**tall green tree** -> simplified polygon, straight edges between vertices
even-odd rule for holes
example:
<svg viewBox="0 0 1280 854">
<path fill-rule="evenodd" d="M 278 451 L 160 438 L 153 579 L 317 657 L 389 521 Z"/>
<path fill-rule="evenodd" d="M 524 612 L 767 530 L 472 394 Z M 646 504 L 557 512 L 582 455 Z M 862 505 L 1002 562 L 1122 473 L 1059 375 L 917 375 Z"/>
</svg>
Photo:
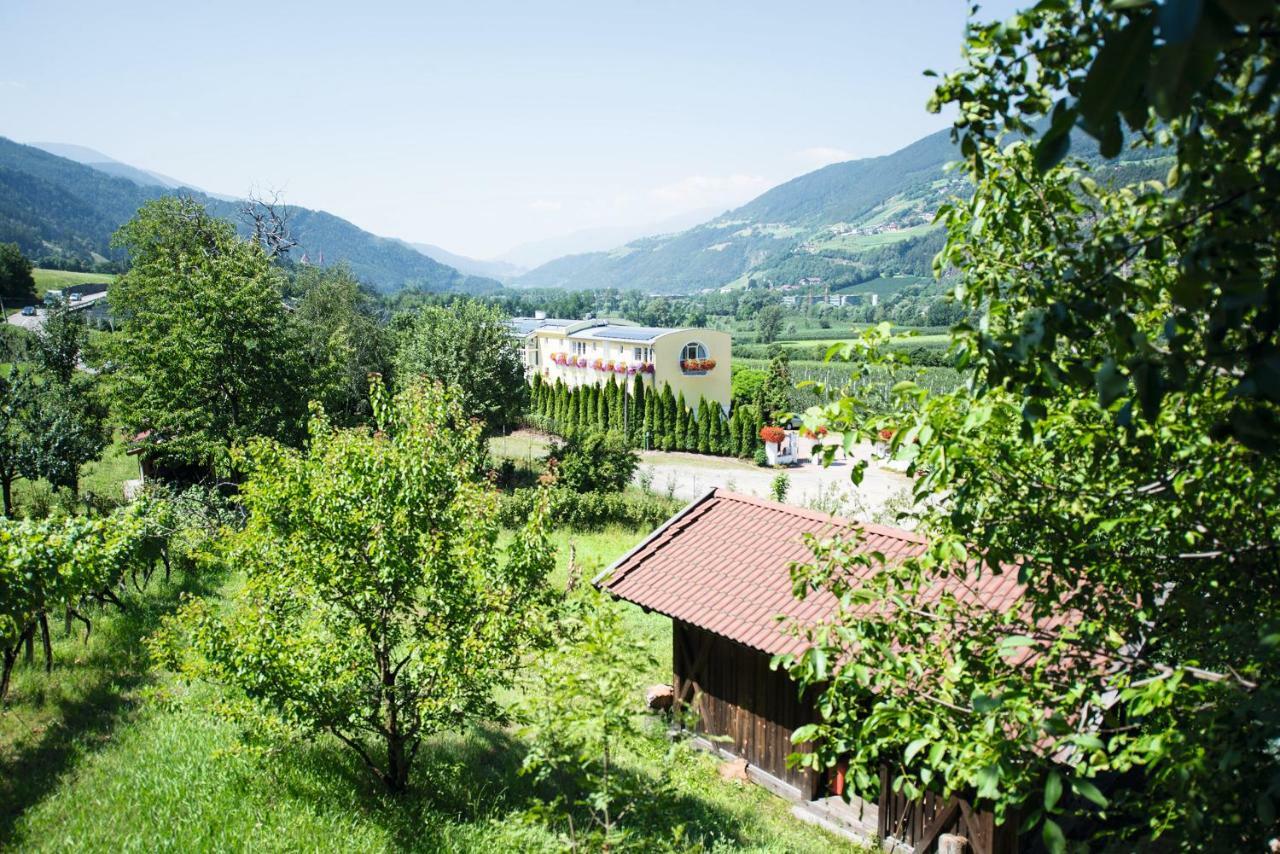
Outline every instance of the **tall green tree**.
<svg viewBox="0 0 1280 854">
<path fill-rule="evenodd" d="M 678 407 L 676 399 L 668 383 L 664 383 L 661 401 L 661 417 L 662 450 L 669 451 L 675 449 L 676 435 L 676 427 L 678 419 Z"/>
<path fill-rule="evenodd" d="M 292 333 L 281 298 L 283 278 L 258 245 L 239 239 L 232 224 L 218 219 L 192 199 L 166 197 L 148 203 L 114 235 L 113 243 L 128 250 L 132 268 L 112 285 L 108 298 L 119 323 L 109 346 L 113 408 L 130 432 L 149 430 L 164 440 L 163 454 L 186 464 L 226 470 L 231 446 L 260 435 L 294 442 L 300 438 L 305 406 L 306 379 L 297 339 Z"/>
<path fill-rule="evenodd" d="M 377 432 L 336 429 L 319 414 L 311 421 L 309 446 L 301 453 L 264 438 L 251 442 L 240 465 L 249 474 L 242 491 L 249 522 L 231 543 L 230 557 L 248 578 L 227 609 L 202 600 L 193 601 L 168 628 L 166 649 L 187 674 L 233 686 L 260 708 L 309 733 L 330 733 L 352 749 L 389 791 L 404 791 L 421 741 L 442 730 L 456 731 L 469 721 L 491 719 L 498 711 L 495 694 L 508 684 L 534 636 L 532 615 L 546 604 L 545 578 L 553 562 L 540 511 L 536 513 L 505 550 L 499 547 L 496 495 L 476 475 L 484 456 L 480 426 L 465 408 L 462 391 L 419 380 L 390 399 L 378 381 L 371 390 Z"/>
<path fill-rule="evenodd" d="M 630 443 L 635 447 L 643 447 L 645 433 L 651 429 L 651 411 L 649 407 L 649 396 L 641 376 L 637 375 L 634 381 L 631 406 L 633 414 L 630 420 L 631 432 Z"/>
<path fill-rule="evenodd" d="M 408 319 L 401 331 L 394 363 L 398 386 L 407 387 L 423 376 L 459 389 L 466 409 L 482 421 L 488 434 L 500 432 L 516 424 L 525 408 L 528 392 L 523 365 L 515 340 L 509 334 L 504 314 L 496 307 L 474 300 L 460 300 L 445 307 L 429 305 Z"/>
<path fill-rule="evenodd" d="M 781 306 L 775 303 L 764 306 L 756 316 L 757 337 L 761 344 L 770 344 L 777 340 L 781 332 L 784 314 Z"/>
<path fill-rule="evenodd" d="M 378 306 L 374 298 L 362 288 L 348 267 L 341 265 L 333 267 L 300 267 L 293 289 L 302 295 L 291 317 L 307 364 L 309 397 L 320 402 L 331 419 L 340 426 L 352 426 L 369 421 L 370 411 L 367 393 L 370 374 L 388 372 L 392 352 L 388 334 L 380 322 Z"/>
<path fill-rule="evenodd" d="M 9 371 L 0 371 L 0 490 L 2 494 L 4 515 L 11 519 L 14 515 L 12 489 L 14 481 L 21 475 L 24 462 L 29 458 L 32 441 L 29 427 L 31 421 L 35 395 L 29 377 L 11 368 Z"/>
<path fill-rule="evenodd" d="M 791 377 L 788 352 L 783 348 L 779 347 L 771 358 L 764 383 L 760 386 L 755 404 L 766 421 L 770 423 L 775 423 L 792 410 L 792 398 L 793 382 Z"/>
<path fill-rule="evenodd" d="M 673 446 L 675 450 L 685 451 L 690 450 L 687 443 L 689 431 L 689 411 L 682 391 L 677 397 L 675 403 L 676 412 L 673 431 Z"/>
<path fill-rule="evenodd" d="M 18 411 L 24 423 L 22 429 L 26 442 L 19 464 L 20 472 L 29 479 L 44 478 L 55 488 L 66 488 L 78 497 L 81 466 L 99 457 L 108 440 L 107 409 L 94 375 L 77 370 L 83 360 L 88 333 L 80 314 L 64 309 L 51 312 L 35 335 L 30 350 L 32 361 L 30 374 L 17 380 Z"/>
<path fill-rule="evenodd" d="M 31 263 L 22 253 L 18 245 L 14 243 L 0 243 L 0 297 L 9 303 L 5 308 L 11 308 L 17 305 L 34 303 L 36 299 L 36 288 Z"/>
<path fill-rule="evenodd" d="M 815 543 L 816 561 L 797 572 L 797 585 L 828 590 L 849 605 L 792 671 L 820 690 L 825 719 L 795 736 L 817 739 L 819 763 L 845 758 L 860 784 L 887 758 L 896 788 L 971 791 L 1000 814 L 1037 831 L 1050 851 L 1077 845 L 1119 850 L 1262 851 L 1276 835 L 1280 772 L 1274 748 L 1280 714 L 1280 558 L 1280 415 L 1277 232 L 1280 228 L 1280 54 L 1274 3 L 1043 3 L 997 23 L 970 27 L 965 67 L 942 80 L 934 103 L 956 110 L 955 136 L 975 192 L 942 212 L 949 240 L 937 264 L 960 271 L 954 297 L 981 321 L 959 329 L 957 346 L 976 376 L 955 394 L 931 397 L 906 382 L 893 451 L 910 462 L 931 545 L 925 557 L 867 572 L 841 546 Z M 943 573 L 963 584 L 989 573 L 1017 576 L 1019 599 L 996 614 L 965 597 L 931 597 Z M 857 436 L 879 425 L 851 398 L 814 413 Z M 1095 146 L 1120 167 L 1105 178 L 1071 154 Z M 1163 180 L 1145 180 L 1125 163 L 1159 163 Z M 855 607 L 879 601 L 879 619 Z"/>
</svg>

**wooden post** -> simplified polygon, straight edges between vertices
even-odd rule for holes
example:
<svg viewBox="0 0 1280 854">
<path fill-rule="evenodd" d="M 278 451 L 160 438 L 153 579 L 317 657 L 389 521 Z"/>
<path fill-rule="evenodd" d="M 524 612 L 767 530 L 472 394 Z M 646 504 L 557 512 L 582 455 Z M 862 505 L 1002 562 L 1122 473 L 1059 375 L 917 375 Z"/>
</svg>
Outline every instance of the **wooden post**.
<svg viewBox="0 0 1280 854">
<path fill-rule="evenodd" d="M 965 854 L 968 850 L 968 841 L 966 837 L 952 834 L 943 834 L 938 837 L 938 846 L 937 850 L 938 854 Z"/>
</svg>

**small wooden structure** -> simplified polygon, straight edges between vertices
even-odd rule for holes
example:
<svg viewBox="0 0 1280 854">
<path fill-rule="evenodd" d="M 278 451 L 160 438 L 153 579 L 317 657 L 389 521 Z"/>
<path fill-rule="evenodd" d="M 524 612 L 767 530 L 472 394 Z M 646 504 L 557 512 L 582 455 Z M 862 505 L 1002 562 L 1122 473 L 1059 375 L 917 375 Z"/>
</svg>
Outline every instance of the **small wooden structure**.
<svg viewBox="0 0 1280 854">
<path fill-rule="evenodd" d="M 841 791 L 844 776 L 788 767 L 787 757 L 805 748 L 791 743 L 796 728 L 817 719 L 812 696 L 803 696 L 786 672 L 769 667 L 773 655 L 803 650 L 804 641 L 784 628 L 790 621 L 808 625 L 831 614 L 836 602 L 823 591 L 799 600 L 792 593 L 789 565 L 812 557 L 802 538 L 808 532 L 823 538 L 861 529 L 861 547 L 890 561 L 924 552 L 925 539 L 914 533 L 871 524 L 863 525 L 801 509 L 714 489 L 677 514 L 593 581 L 597 586 L 619 598 L 673 619 L 673 681 L 676 706 L 693 712 L 694 727 L 721 752 L 745 760 L 754 777 L 778 793 L 806 803 Z M 996 825 L 990 812 L 975 810 L 969 800 L 928 795 L 913 802 L 890 790 L 886 768 L 873 825 L 888 848 L 923 853 L 938 850 L 939 838 L 948 833 L 963 836 L 975 854 L 1007 854 L 1017 850 L 1016 824 Z M 1008 590 L 987 590 L 997 602 Z"/>
<path fill-rule="evenodd" d="M 797 790 L 795 794 L 808 800 L 820 796 L 822 779 L 810 770 L 788 768 L 786 758 L 797 751 L 790 738 L 796 728 L 813 720 L 813 704 L 800 701 L 794 682 L 783 671 L 769 669 L 771 656 L 677 619 L 673 625 L 673 667 L 675 698 L 684 708 L 695 702 L 695 727 L 699 733 L 729 738 L 719 746 Z"/>
</svg>

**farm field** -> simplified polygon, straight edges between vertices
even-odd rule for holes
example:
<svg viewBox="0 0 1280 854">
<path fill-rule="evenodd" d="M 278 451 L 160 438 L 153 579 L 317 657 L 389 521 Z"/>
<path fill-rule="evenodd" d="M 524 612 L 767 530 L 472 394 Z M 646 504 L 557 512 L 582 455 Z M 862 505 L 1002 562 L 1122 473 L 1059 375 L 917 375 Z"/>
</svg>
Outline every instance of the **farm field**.
<svg viewBox="0 0 1280 854">
<path fill-rule="evenodd" d="M 565 844 L 535 812 L 538 786 L 518 772 L 525 748 L 515 727 L 491 725 L 436 738 L 423 746 L 410 791 L 398 799 L 384 794 L 351 752 L 333 740 L 291 740 L 270 750 L 240 741 L 236 724 L 211 712 L 212 706 L 229 699 L 214 685 L 185 685 L 151 667 L 144 642 L 182 595 L 227 595 L 241 582 L 235 575 L 156 582 L 124 612 L 94 610 L 94 631 L 87 643 L 54 627 L 55 668 L 47 676 L 40 667 L 19 666 L 8 713 L 0 718 L 0 848 L 31 850 L 144 850 L 557 851 Z M 724 781 L 711 757 L 683 747 L 676 750 L 669 791 L 637 807 L 632 841 L 640 850 L 695 845 L 706 851 L 808 852 L 861 850 L 791 817 L 789 804 L 759 788 Z M 617 558 L 644 535 L 639 531 L 615 528 L 588 534 L 557 531 L 558 560 L 552 584 L 566 583 L 570 542 L 583 578 Z M 658 661 L 652 672 L 634 674 L 638 701 L 644 686 L 666 677 L 670 653 L 670 622 L 629 608 L 626 628 Z M 657 737 L 647 747 L 619 758 L 620 772 L 657 777 L 668 749 Z"/>
<path fill-rule="evenodd" d="M 882 298 L 890 296 L 899 292 L 908 287 L 919 286 L 926 286 L 936 284 L 935 279 L 915 276 L 896 276 L 894 277 L 881 277 L 841 288 L 834 292 L 841 294 L 854 294 L 863 295 L 876 294 Z"/>
<path fill-rule="evenodd" d="M 932 333 L 934 334 L 895 334 L 891 339 L 892 344 L 908 346 L 945 346 L 949 341 L 949 334 Z M 778 340 L 777 343 L 786 346 L 829 346 L 833 344 L 847 342 L 856 339 L 860 333 L 853 332 L 848 335 L 814 339 L 787 338 Z"/>
<path fill-rule="evenodd" d="M 36 287 L 37 295 L 42 297 L 47 290 L 60 288 L 68 285 L 107 282 L 114 281 L 116 275 L 101 273 L 86 273 L 40 268 L 35 268 L 32 272 Z"/>
</svg>

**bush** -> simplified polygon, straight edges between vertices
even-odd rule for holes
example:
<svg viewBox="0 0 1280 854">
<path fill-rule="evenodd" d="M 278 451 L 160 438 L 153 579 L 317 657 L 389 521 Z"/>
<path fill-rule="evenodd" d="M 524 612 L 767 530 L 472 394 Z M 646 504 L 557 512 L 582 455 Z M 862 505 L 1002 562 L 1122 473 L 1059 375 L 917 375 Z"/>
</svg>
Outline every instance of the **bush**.
<svg viewBox="0 0 1280 854">
<path fill-rule="evenodd" d="M 780 472 L 773 480 L 771 484 L 771 496 L 773 500 L 779 503 L 785 502 L 789 489 L 789 478 L 785 472 Z"/>
<path fill-rule="evenodd" d="M 753 459 L 756 465 L 763 467 L 768 465 L 768 459 L 766 451 L 762 448 L 758 448 L 754 454 Z"/>
<path fill-rule="evenodd" d="M 663 496 L 621 492 L 599 493 L 574 491 L 562 485 L 549 488 L 549 505 L 548 522 L 557 527 L 564 527 L 576 530 L 595 530 L 613 524 L 640 529 L 655 528 L 684 506 L 684 502 Z M 518 489 L 499 498 L 499 522 L 506 527 L 515 527 L 523 524 L 535 508 L 539 489 Z"/>
<path fill-rule="evenodd" d="M 629 449 L 623 436 L 619 433 L 594 431 L 581 436 L 575 436 L 553 447 L 548 455 L 549 468 L 553 459 L 558 484 L 577 492 L 619 492 L 628 485 L 639 464 L 639 455 L 633 450 Z"/>
</svg>

